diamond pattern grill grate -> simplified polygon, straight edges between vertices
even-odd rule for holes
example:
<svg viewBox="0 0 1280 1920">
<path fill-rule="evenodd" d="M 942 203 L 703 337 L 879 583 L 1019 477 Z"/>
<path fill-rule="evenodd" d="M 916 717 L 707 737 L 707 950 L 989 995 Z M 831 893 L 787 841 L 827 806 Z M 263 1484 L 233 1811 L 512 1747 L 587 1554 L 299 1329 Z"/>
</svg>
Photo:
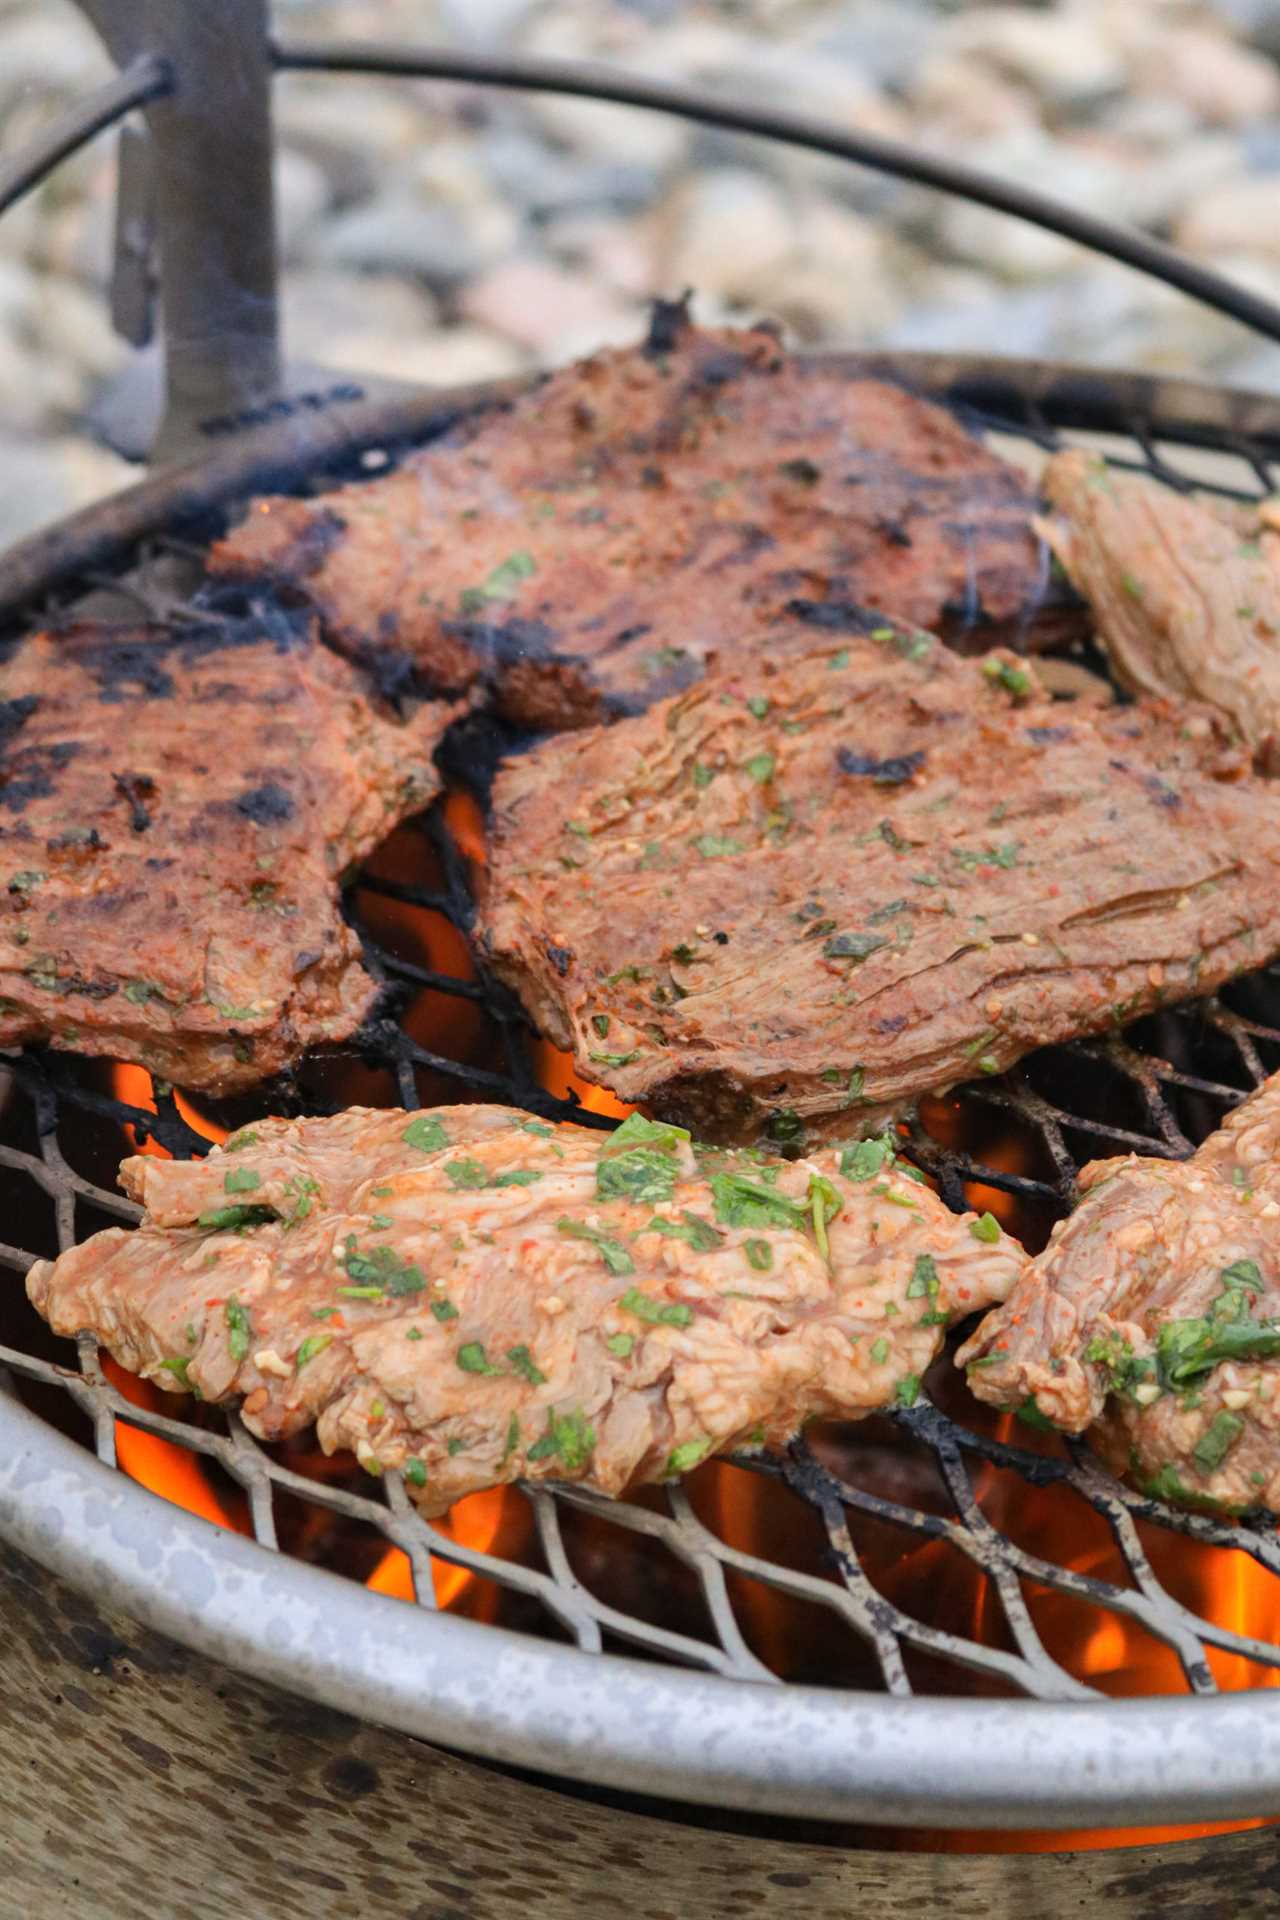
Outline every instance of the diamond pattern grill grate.
<svg viewBox="0 0 1280 1920">
<path fill-rule="evenodd" d="M 87 1421 L 99 1460 L 114 1468 L 122 1424 L 193 1453 L 238 1490 L 247 1525 L 263 1549 L 336 1557 L 365 1578 L 371 1552 L 403 1551 L 418 1606 L 435 1607 L 442 1568 L 477 1576 L 498 1599 L 487 1615 L 606 1654 L 614 1647 L 759 1684 L 795 1678 L 879 1687 L 893 1694 L 966 1688 L 1067 1700 L 1096 1694 L 1077 1652 L 1110 1623 L 1165 1652 L 1161 1689 L 1217 1690 L 1210 1650 L 1252 1663 L 1251 1684 L 1280 1668 L 1280 1646 L 1228 1624 L 1205 1594 L 1227 1588 L 1246 1555 L 1270 1588 L 1280 1570 L 1276 1531 L 1172 1511 L 1114 1482 L 1081 1446 L 1029 1435 L 1021 1445 L 967 1402 L 944 1359 L 929 1378 L 933 1399 L 856 1428 L 817 1430 L 782 1457 L 752 1456 L 703 1468 L 691 1483 L 612 1503 L 575 1487 L 522 1489 L 506 1495 L 508 1521 L 483 1548 L 416 1514 L 398 1474 L 372 1480 L 259 1445 L 237 1416 L 174 1401 L 176 1414 L 126 1399 L 85 1337 L 73 1359 L 23 1305 L 7 1315 L 0 1359 L 12 1391 L 71 1403 Z M 955 1208 L 985 1189 L 1009 1196 L 1015 1230 L 1037 1243 L 1069 1205 L 1082 1161 L 1117 1151 L 1182 1156 L 1280 1062 L 1280 971 L 1268 969 L 1193 1007 L 1169 1010 L 1123 1033 L 1053 1049 L 909 1117 L 909 1150 Z M 440 808 L 399 832 L 397 879 L 377 856 L 347 896 L 371 968 L 387 984 L 380 1014 L 357 1039 L 350 1064 L 366 1076 L 357 1097 L 405 1104 L 476 1097 L 604 1127 L 607 1120 L 547 1091 L 535 1069 L 534 1042 L 511 996 L 480 973 L 449 966 L 471 924 L 467 861 Z M 73 1058 L 34 1052 L 9 1059 L 0 1153 L 12 1242 L 0 1243 L 0 1264 L 20 1274 L 38 1252 L 67 1248 L 106 1220 L 131 1221 L 138 1210 L 102 1183 L 78 1143 L 95 1131 L 122 1149 L 126 1124 L 183 1157 L 206 1147 L 165 1089 L 153 1113 L 106 1094 Z M 83 580 L 77 605 L 172 619 L 210 616 L 195 549 L 159 537 L 121 580 Z M 1204 484 L 1203 457 L 1132 424 L 1108 455 L 1173 485 Z M 1273 487 L 1267 447 L 1236 438 L 1218 448 L 1230 461 L 1208 484 L 1238 499 Z M 1033 452 L 1060 442 L 1060 427 L 1033 406 L 972 415 L 978 425 Z M 270 1091 L 275 1111 L 325 1111 L 343 1103 L 305 1068 Z M 387 902 L 431 919 L 410 952 L 386 926 Z M 798 1660 L 786 1610 L 819 1608 L 825 1626 Z M 1085 1607 L 1091 1625 L 1065 1640 L 1051 1613 L 1055 1601 Z M 1188 1591 L 1178 1560 L 1219 1575 Z M 1263 1612 L 1280 1638 L 1280 1581 Z M 430 1045 L 421 1037 L 423 1008 L 434 1010 Z"/>
</svg>

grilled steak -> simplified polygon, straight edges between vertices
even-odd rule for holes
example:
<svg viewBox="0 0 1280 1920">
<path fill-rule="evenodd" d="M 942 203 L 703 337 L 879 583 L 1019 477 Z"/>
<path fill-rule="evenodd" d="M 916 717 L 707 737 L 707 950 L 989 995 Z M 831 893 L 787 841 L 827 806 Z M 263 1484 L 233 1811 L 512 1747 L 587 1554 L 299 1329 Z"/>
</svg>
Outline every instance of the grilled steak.
<svg viewBox="0 0 1280 1920">
<path fill-rule="evenodd" d="M 958 1356 L 978 1397 L 1000 1407 L 1020 1407 L 1072 1434 L 1090 1428 L 1107 1463 L 1161 1499 L 1240 1510 L 1261 1505 L 1280 1512 L 1280 1081 L 1268 1080 L 1186 1163 L 1130 1157 L 1091 1164 L 1080 1177 L 1085 1197 L 1073 1215 L 1056 1227 L 1048 1247 L 1024 1272 L 1004 1305 L 988 1316 Z"/>
<path fill-rule="evenodd" d="M 400 722 L 370 699 L 355 668 L 317 643 L 306 617 L 249 619 L 160 629 L 86 626 L 23 640 L 0 667 L 0 1044 L 30 1041 L 139 1061 L 184 1086 L 220 1093 L 254 1083 L 317 1043 L 353 1033 L 376 991 L 338 909 L 337 876 L 439 786 L 431 756 L 453 708 L 434 702 Z"/>
<path fill-rule="evenodd" d="M 783 1138 L 803 1124 L 822 1134 L 876 1125 L 918 1093 L 1001 1069 L 1037 1045 L 1105 1027 L 1264 962 L 1280 947 L 1280 796 L 1219 742 L 1207 715 L 1153 704 L 1104 711 L 1047 702 L 1028 668 L 1003 653 L 964 661 L 927 636 L 846 606 L 842 632 L 799 632 L 765 659 L 711 673 L 697 687 L 615 727 L 551 738 L 501 770 L 480 934 L 498 971 L 519 991 L 535 1023 L 574 1055 L 578 1071 L 710 1138 L 746 1139 L 768 1124 Z"/>
<path fill-rule="evenodd" d="M 109 1229 L 28 1275 L 29 1296 L 59 1334 L 90 1329 L 128 1369 L 215 1400 L 242 1398 L 246 1425 L 271 1440 L 315 1422 L 324 1449 L 352 1448 L 368 1469 L 401 1468 L 419 1504 L 434 1514 L 471 1492 L 520 1477 L 581 1480 L 608 1492 L 683 1471 L 716 1450 L 789 1438 L 808 1414 L 855 1416 L 914 1395 L 948 1321 L 1005 1294 L 1026 1259 L 990 1218 L 955 1217 L 877 1141 L 791 1163 L 691 1147 L 687 1134 L 634 1117 L 613 1135 L 542 1123 L 508 1109 L 470 1105 L 421 1114 L 351 1109 L 331 1118 L 261 1121 L 200 1163 L 127 1159 L 122 1184 L 148 1211 L 138 1231 Z"/>
<path fill-rule="evenodd" d="M 559 373 L 520 399 L 407 460 L 395 473 L 311 500 L 262 498 L 210 558 L 213 571 L 256 580 L 264 575 L 317 610 L 333 642 L 360 656 L 408 655 L 433 686 L 454 689 L 492 672 L 507 712 L 528 725 L 560 727 L 636 709 L 696 679 L 709 652 L 769 645 L 772 623 L 790 598 L 863 599 L 982 647 L 1003 636 L 1024 645 L 1080 628 L 1082 613 L 1049 579 L 1046 555 L 1029 528 L 1034 506 L 1021 478 L 966 433 L 951 415 L 890 385 L 789 359 L 768 332 L 714 333 L 687 328 L 644 350 L 609 352 Z"/>
<path fill-rule="evenodd" d="M 1119 681 L 1132 690 L 1199 700 L 1215 707 L 1253 750 L 1265 771 L 1280 771 L 1280 535 L 1252 512 L 1181 495 L 1144 478 L 1118 472 L 1081 450 L 1057 454 L 1045 469 L 1044 488 L 1057 513 L 1043 528 L 1072 579 L 1087 598 Z"/>
</svg>

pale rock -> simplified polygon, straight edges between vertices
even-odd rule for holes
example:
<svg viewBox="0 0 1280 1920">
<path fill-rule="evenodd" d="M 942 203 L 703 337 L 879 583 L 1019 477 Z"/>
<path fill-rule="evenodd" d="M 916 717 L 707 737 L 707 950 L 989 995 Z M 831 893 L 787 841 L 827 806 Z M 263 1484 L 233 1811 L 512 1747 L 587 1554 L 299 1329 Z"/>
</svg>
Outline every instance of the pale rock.
<svg viewBox="0 0 1280 1920">
<path fill-rule="evenodd" d="M 653 245 L 653 222 L 645 219 L 629 220 L 594 214 L 570 214 L 547 222 L 542 233 L 548 252 L 569 270 L 580 272 L 624 297 L 642 299 L 651 294 L 658 278 Z"/>
<path fill-rule="evenodd" d="M 273 100 L 277 137 L 290 144 L 355 156 L 361 170 L 372 168 L 374 178 L 412 152 L 431 134 L 434 117 L 425 98 L 420 102 L 389 81 L 360 77 L 338 79 L 307 74 L 282 74 L 274 83 Z"/>
<path fill-rule="evenodd" d="M 1280 175 L 1261 175 L 1224 182 L 1194 197 L 1173 227 L 1174 243 L 1195 254 L 1241 253 L 1280 258 Z"/>
<path fill-rule="evenodd" d="M 273 171 L 278 239 L 282 259 L 289 261 L 297 257 L 302 239 L 331 204 L 330 184 L 324 169 L 317 160 L 296 148 L 277 144 Z"/>
<path fill-rule="evenodd" d="M 336 337 L 325 357 L 325 364 L 357 374 L 436 387 L 449 387 L 505 378 L 524 370 L 528 362 L 517 346 L 485 330 L 466 326 L 447 330 L 430 330 L 410 336 L 371 328 Z"/>
<path fill-rule="evenodd" d="M 7 104 L 27 95 L 45 95 L 44 110 L 48 110 L 50 95 L 73 94 L 99 86 L 112 77 L 115 69 L 87 17 L 74 7 L 64 4 L 54 11 L 46 7 L 4 23 L 3 54 L 0 58 L 0 99 Z"/>
<path fill-rule="evenodd" d="M 138 479 L 138 469 L 85 439 L 71 436 L 31 439 L 17 436 L 0 428 L 0 470 L 21 478 L 21 484 L 0 488 L 0 550 L 40 528 Z"/>
<path fill-rule="evenodd" d="M 449 286 L 468 279 L 509 246 L 515 223 L 507 210 L 497 207 L 481 209 L 482 219 L 474 219 L 438 200 L 432 200 L 399 183 L 389 187 L 370 202 L 343 212 L 308 237 L 303 256 L 324 265 L 418 275 L 434 286 Z"/>
<path fill-rule="evenodd" d="M 28 323 L 35 343 L 42 355 L 65 358 L 93 380 L 102 380 L 117 373 L 128 352 L 124 342 L 113 330 L 104 298 L 75 281 L 47 275 L 35 285 L 34 298 L 28 309 Z"/>
<path fill-rule="evenodd" d="M 966 156 L 989 172 L 1039 190 L 1070 206 L 1122 220 L 1130 218 L 1130 198 L 1141 188 L 1140 169 L 1056 142 L 1038 132 L 987 143 Z M 937 214 L 937 232 L 944 246 L 956 257 L 989 266 L 995 272 L 1014 281 L 1052 277 L 1080 263 L 1081 251 L 1075 244 L 1036 224 L 956 198 L 948 198 Z"/>
<path fill-rule="evenodd" d="M 629 310 L 606 290 L 547 261 L 519 255 L 494 266 L 462 290 L 457 303 L 462 316 L 543 359 L 554 359 L 564 338 L 603 337 L 625 319 Z"/>
<path fill-rule="evenodd" d="M 1134 9 L 1117 9 L 1117 23 L 1128 17 L 1133 38 L 1132 85 L 1142 93 L 1171 97 L 1184 103 L 1197 118 L 1212 125 L 1234 127 L 1274 114 L 1280 106 L 1280 75 L 1271 61 L 1210 28 L 1191 25 L 1169 28 L 1141 18 Z"/>
<path fill-rule="evenodd" d="M 1039 108 L 1031 88 L 996 71 L 988 62 L 962 53 L 941 51 L 925 59 L 907 89 L 912 111 L 927 118 L 931 135 L 997 137 L 1037 125 Z"/>
<path fill-rule="evenodd" d="M 282 284 L 281 315 L 285 352 L 288 359 L 360 367 L 358 359 L 345 360 L 337 356 L 334 344 L 373 331 L 386 337 L 412 340 L 426 334 L 438 323 L 438 308 L 430 294 L 416 283 L 394 275 L 351 272 L 311 268 L 286 274 Z"/>
<path fill-rule="evenodd" d="M 663 284 L 675 287 L 690 286 L 733 301 L 755 299 L 761 286 L 775 284 L 786 270 L 795 242 L 794 215 L 787 197 L 769 179 L 744 169 L 724 168 L 681 182 L 658 212 L 658 268 Z"/>
<path fill-rule="evenodd" d="M 747 298 L 781 321 L 801 344 L 825 341 L 862 342 L 878 337 L 895 319 L 901 307 L 901 293 L 890 267 L 888 243 L 881 226 L 827 200 L 815 200 L 797 209 L 794 252 L 784 274 L 765 278 L 747 290 Z"/>
<path fill-rule="evenodd" d="M 1123 90 L 1128 78 L 1124 59 L 1110 42 L 1097 17 L 1078 8 L 1051 12 L 989 6 L 969 10 L 942 24 L 936 34 L 938 45 L 991 62 L 998 68 L 1033 87 L 1042 99 L 1060 106 L 1079 107 Z"/>
</svg>

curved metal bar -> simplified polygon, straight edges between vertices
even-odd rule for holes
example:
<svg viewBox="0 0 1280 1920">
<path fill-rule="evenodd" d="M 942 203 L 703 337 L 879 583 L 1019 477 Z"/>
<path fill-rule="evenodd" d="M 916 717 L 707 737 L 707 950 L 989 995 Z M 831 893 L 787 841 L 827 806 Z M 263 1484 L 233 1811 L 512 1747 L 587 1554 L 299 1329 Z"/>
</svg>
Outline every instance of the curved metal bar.
<svg viewBox="0 0 1280 1920">
<path fill-rule="evenodd" d="M 57 164 L 130 111 L 166 94 L 172 86 L 168 64 L 152 55 L 143 55 L 89 96 L 65 109 L 22 151 L 0 165 L 0 214 L 40 182 Z"/>
<path fill-rule="evenodd" d="M 521 90 L 567 94 L 653 110 L 822 153 L 956 195 L 1039 226 L 1154 277 L 1269 338 L 1280 341 L 1280 307 L 1141 232 L 1072 207 L 1038 191 L 994 176 L 955 160 L 930 156 L 907 144 L 870 133 L 849 133 L 829 123 L 785 109 L 743 105 L 701 89 L 586 63 L 428 47 L 387 46 L 363 42 L 309 44 L 277 39 L 271 44 L 275 63 L 280 70 L 339 71 L 459 81 Z"/>
</svg>

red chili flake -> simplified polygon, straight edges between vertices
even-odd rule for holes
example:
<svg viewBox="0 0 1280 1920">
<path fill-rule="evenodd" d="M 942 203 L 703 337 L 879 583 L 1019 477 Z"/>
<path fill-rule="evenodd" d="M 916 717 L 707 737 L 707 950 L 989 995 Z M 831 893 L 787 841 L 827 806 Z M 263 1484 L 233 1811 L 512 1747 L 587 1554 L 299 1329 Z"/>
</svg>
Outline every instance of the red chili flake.
<svg viewBox="0 0 1280 1920">
<path fill-rule="evenodd" d="M 206 1307 L 216 1307 L 224 1304 L 225 1297 L 213 1297 L 205 1300 Z"/>
</svg>

